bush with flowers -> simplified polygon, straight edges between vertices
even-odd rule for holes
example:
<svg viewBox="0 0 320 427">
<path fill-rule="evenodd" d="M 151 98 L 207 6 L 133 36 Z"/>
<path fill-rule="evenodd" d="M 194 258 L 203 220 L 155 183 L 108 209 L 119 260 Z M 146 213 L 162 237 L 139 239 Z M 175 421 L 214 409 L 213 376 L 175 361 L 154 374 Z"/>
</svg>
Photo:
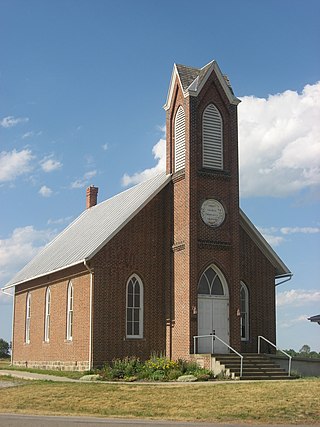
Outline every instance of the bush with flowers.
<svg viewBox="0 0 320 427">
<path fill-rule="evenodd" d="M 213 379 L 213 374 L 211 371 L 201 368 L 196 362 L 192 362 L 180 359 L 176 361 L 171 360 L 163 355 L 152 354 L 148 360 L 143 363 L 138 357 L 127 357 L 123 359 L 114 359 L 110 364 L 106 364 L 99 373 L 102 380 L 111 380 L 134 381 L 139 380 L 150 381 L 173 381 L 183 375 L 193 375 L 201 381 Z"/>
</svg>

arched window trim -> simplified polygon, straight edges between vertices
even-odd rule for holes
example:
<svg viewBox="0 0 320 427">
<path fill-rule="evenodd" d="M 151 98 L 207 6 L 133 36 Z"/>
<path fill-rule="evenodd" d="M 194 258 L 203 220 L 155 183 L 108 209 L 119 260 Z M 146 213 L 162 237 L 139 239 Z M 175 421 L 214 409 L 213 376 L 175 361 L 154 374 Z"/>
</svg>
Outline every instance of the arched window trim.
<svg viewBox="0 0 320 427">
<path fill-rule="evenodd" d="M 66 336 L 68 341 L 72 341 L 73 337 L 73 326 L 74 318 L 73 320 L 74 314 L 73 310 L 74 306 L 74 288 L 72 282 L 70 281 L 68 285 L 67 298 L 67 331 Z"/>
<path fill-rule="evenodd" d="M 25 343 L 28 344 L 30 343 L 30 332 L 31 314 L 31 294 L 32 293 L 28 292 L 26 300 L 26 310 L 25 329 Z"/>
<path fill-rule="evenodd" d="M 132 274 L 127 281 L 126 288 L 126 338 L 134 338 L 139 339 L 143 338 L 143 327 L 144 305 L 144 290 L 143 283 L 140 277 L 136 274 Z M 140 288 L 139 311 L 139 333 L 137 334 L 128 333 L 128 326 L 129 322 L 133 324 L 134 322 L 130 320 L 128 315 L 131 310 L 131 319 L 133 319 L 135 307 L 134 306 L 129 307 L 129 285 L 132 279 L 136 279 L 139 284 Z M 134 295 L 133 298 L 134 301 Z"/>
<path fill-rule="evenodd" d="M 248 289 L 246 285 L 242 280 L 240 283 L 240 316 L 241 326 L 240 324 L 241 330 L 241 340 L 244 341 L 248 341 L 249 339 L 249 293 Z M 245 298 L 244 302 L 244 306 L 243 308 L 242 297 L 242 290 Z"/>
<path fill-rule="evenodd" d="M 224 295 L 211 295 L 201 294 L 197 294 L 202 296 L 200 297 L 204 297 L 213 298 L 211 297 L 218 298 L 223 298 L 221 299 L 229 298 L 229 290 L 225 276 L 216 264 L 213 263 L 209 265 L 202 271 L 198 283 L 198 288 L 199 290 L 199 285 L 203 274 L 210 268 L 211 268 L 215 271 L 219 278 L 223 287 Z"/>
<path fill-rule="evenodd" d="M 202 167 L 210 169 L 223 170 L 223 165 L 224 161 L 223 156 L 223 123 L 222 116 L 218 108 L 213 104 L 213 103 L 209 103 L 203 112 L 202 119 Z M 212 120 L 206 122 L 206 119 L 212 119 L 215 123 L 212 122 Z M 209 113 L 211 116 L 207 117 Z"/>
<path fill-rule="evenodd" d="M 175 166 L 174 171 L 176 172 L 185 168 L 185 154 L 186 150 L 185 131 L 185 113 L 183 107 L 180 105 L 176 113 L 174 123 L 174 140 L 175 144 L 174 151 L 174 164 Z"/>
<path fill-rule="evenodd" d="M 45 342 L 49 342 L 50 338 L 50 322 L 51 302 L 51 290 L 49 286 L 46 290 L 45 301 L 45 316 L 44 335 L 44 340 Z"/>
</svg>

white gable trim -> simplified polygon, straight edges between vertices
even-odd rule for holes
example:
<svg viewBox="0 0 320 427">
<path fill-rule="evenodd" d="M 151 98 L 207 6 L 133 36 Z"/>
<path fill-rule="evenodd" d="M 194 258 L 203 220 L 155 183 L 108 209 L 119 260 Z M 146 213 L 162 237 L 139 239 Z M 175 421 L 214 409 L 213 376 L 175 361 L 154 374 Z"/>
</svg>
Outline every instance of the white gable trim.
<svg viewBox="0 0 320 427">
<path fill-rule="evenodd" d="M 174 66 L 171 79 L 167 98 L 166 103 L 163 108 L 167 111 L 170 108 L 173 96 L 173 91 L 175 83 L 177 76 L 179 81 L 180 86 L 185 98 L 189 96 L 198 96 L 209 77 L 213 71 L 214 71 L 228 99 L 230 104 L 237 105 L 241 102 L 238 98 L 233 95 L 223 76 L 223 75 L 215 59 L 200 69 L 207 67 L 210 63 L 210 66 L 206 73 L 204 78 L 198 87 L 199 80 L 198 76 L 190 85 L 184 92 L 176 64 Z"/>
</svg>

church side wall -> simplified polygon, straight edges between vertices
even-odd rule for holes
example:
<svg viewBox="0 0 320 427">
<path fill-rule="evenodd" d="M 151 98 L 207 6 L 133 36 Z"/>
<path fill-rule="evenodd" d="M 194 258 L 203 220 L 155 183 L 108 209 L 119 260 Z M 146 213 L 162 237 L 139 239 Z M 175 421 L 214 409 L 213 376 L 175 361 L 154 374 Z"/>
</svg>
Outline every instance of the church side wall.
<svg viewBox="0 0 320 427">
<path fill-rule="evenodd" d="M 170 264 L 170 185 L 168 185 L 137 214 L 93 259 L 91 265 L 94 269 L 93 316 L 93 360 L 94 366 L 99 366 L 115 358 L 123 358 L 127 356 L 136 356 L 142 359 L 148 359 L 152 352 L 165 353 L 166 347 L 166 322 L 165 301 L 168 296 L 166 289 L 170 280 L 169 268 Z M 126 338 L 126 283 L 132 274 L 137 274 L 142 280 L 144 292 L 143 317 L 143 338 Z"/>
<path fill-rule="evenodd" d="M 88 370 L 89 362 L 89 309 L 90 275 L 86 272 L 78 272 L 76 268 L 69 271 L 68 278 L 63 278 L 56 274 L 55 280 L 49 281 L 45 278 L 41 280 L 39 279 L 28 284 L 18 286 L 16 290 L 15 299 L 14 326 L 13 353 L 13 364 L 19 366 L 36 367 L 50 369 L 73 370 Z M 70 278 L 74 287 L 73 328 L 73 340 L 68 342 L 66 338 L 67 318 L 67 289 Z M 45 308 L 45 301 L 46 289 L 50 285 L 51 295 L 50 324 L 50 331 L 49 342 L 45 342 L 44 338 Z M 31 295 L 30 343 L 25 343 L 26 319 L 26 303 L 28 291 Z"/>
<path fill-rule="evenodd" d="M 242 352 L 257 352 L 257 339 L 258 335 L 262 335 L 275 344 L 276 340 L 275 296 L 274 268 L 266 257 L 262 253 L 243 229 L 240 226 L 241 246 L 241 279 L 248 288 L 249 296 L 249 341 L 242 341 L 241 348 Z M 273 348 L 262 347 L 264 352 L 273 352 Z"/>
</svg>

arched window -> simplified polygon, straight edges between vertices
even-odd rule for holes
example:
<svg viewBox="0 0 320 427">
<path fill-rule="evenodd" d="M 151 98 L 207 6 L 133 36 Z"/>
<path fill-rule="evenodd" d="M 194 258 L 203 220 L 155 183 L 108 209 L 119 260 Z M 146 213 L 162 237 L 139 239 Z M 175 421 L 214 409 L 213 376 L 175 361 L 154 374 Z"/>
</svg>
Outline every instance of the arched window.
<svg viewBox="0 0 320 427">
<path fill-rule="evenodd" d="M 185 114 L 184 110 L 181 105 L 177 111 L 175 119 L 174 129 L 175 141 L 175 172 L 179 171 L 185 167 L 185 150 L 186 152 L 185 145 Z"/>
<path fill-rule="evenodd" d="M 206 108 L 203 114 L 202 125 L 203 159 L 203 167 L 213 169 L 223 169 L 223 125 L 221 116 L 219 110 L 213 104 L 209 104 Z"/>
<path fill-rule="evenodd" d="M 44 340 L 45 342 L 49 342 L 50 336 L 50 320 L 51 300 L 51 291 L 49 286 L 46 291 L 45 300 L 45 316 L 44 335 Z"/>
<path fill-rule="evenodd" d="M 225 295 L 224 287 L 217 271 L 211 266 L 205 270 L 202 275 L 199 282 L 198 290 L 198 294 L 212 296 L 221 296 Z"/>
<path fill-rule="evenodd" d="M 249 338 L 249 295 L 247 286 L 242 282 L 241 281 L 240 296 L 240 307 L 241 319 L 240 317 L 241 325 L 241 340 L 246 342 Z"/>
<path fill-rule="evenodd" d="M 31 294 L 29 293 L 27 294 L 26 305 L 26 313 L 25 332 L 25 343 L 29 344 L 30 342 L 30 331 L 31 313 Z"/>
<path fill-rule="evenodd" d="M 70 281 L 68 286 L 67 299 L 67 340 L 71 341 L 73 338 L 73 309 L 74 291 L 72 282 Z"/>
<path fill-rule="evenodd" d="M 132 275 L 129 279 L 127 283 L 126 296 L 126 338 L 143 338 L 143 285 L 141 279 L 136 275 Z"/>
</svg>

